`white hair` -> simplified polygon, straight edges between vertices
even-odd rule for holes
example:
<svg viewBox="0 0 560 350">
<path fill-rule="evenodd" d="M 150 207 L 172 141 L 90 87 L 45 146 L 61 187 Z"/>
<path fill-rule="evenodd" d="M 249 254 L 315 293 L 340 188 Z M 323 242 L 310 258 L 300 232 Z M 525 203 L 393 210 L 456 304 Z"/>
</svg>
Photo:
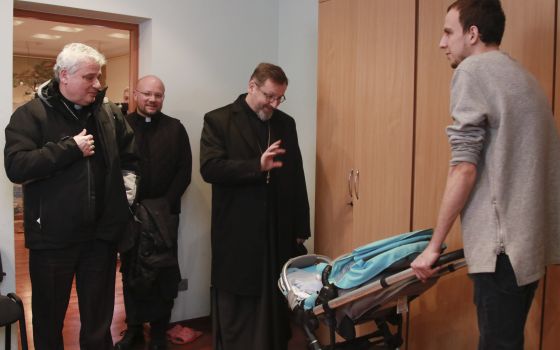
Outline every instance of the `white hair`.
<svg viewBox="0 0 560 350">
<path fill-rule="evenodd" d="M 89 60 L 95 61 L 100 66 L 105 65 L 106 61 L 105 57 L 95 49 L 82 43 L 71 43 L 64 46 L 63 50 L 58 54 L 56 62 L 53 68 L 55 80 L 60 81 L 59 75 L 62 70 L 67 70 L 71 74 L 77 70 L 79 64 Z"/>
</svg>

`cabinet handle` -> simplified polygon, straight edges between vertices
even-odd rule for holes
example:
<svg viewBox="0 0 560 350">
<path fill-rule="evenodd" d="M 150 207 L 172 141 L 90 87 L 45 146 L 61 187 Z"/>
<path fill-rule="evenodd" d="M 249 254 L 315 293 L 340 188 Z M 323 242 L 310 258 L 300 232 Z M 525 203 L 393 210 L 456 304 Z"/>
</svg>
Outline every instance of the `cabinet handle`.
<svg viewBox="0 0 560 350">
<path fill-rule="evenodd" d="M 352 168 L 349 172 L 348 177 L 348 193 L 350 198 L 348 203 L 347 204 L 351 206 L 353 206 L 353 202 L 352 185 L 352 180 L 354 171 Z"/>
<path fill-rule="evenodd" d="M 359 170 L 356 170 L 356 174 L 354 178 L 354 190 L 356 199 L 359 200 Z"/>
</svg>

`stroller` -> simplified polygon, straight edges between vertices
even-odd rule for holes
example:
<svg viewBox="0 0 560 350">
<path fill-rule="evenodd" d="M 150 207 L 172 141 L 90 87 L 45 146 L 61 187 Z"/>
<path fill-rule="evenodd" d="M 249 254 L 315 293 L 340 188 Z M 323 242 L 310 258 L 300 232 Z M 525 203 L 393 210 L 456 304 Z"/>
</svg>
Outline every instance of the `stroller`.
<svg viewBox="0 0 560 350">
<path fill-rule="evenodd" d="M 408 303 L 433 286 L 441 276 L 466 266 L 462 249 L 446 254 L 442 254 L 435 265 L 443 266 L 434 276 L 424 283 L 418 280 L 410 267 L 410 263 L 425 249 L 432 235 L 432 229 L 406 233 L 371 243 L 355 249 L 350 253 L 333 260 L 321 255 L 309 254 L 290 259 L 283 267 L 278 285 L 288 302 L 298 321 L 302 325 L 308 341 L 309 348 L 314 350 L 329 349 L 397 349 L 403 344 L 402 331 L 402 314 L 408 311 Z M 323 322 L 329 327 L 330 343 L 329 347 L 322 347 L 314 333 L 319 326 L 319 322 Z M 362 336 L 357 337 L 356 326 L 371 321 L 375 322 L 377 330 Z M 344 341 L 336 342 L 336 332 Z"/>
</svg>

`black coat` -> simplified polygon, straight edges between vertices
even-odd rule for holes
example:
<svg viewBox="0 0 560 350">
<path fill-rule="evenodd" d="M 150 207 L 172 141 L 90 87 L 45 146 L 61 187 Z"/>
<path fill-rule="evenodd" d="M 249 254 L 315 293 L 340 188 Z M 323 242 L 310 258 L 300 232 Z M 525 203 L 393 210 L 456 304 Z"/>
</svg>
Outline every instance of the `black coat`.
<svg viewBox="0 0 560 350">
<path fill-rule="evenodd" d="M 177 294 L 177 285 L 181 277 L 177 260 L 178 216 L 181 210 L 181 198 L 191 181 L 192 157 L 189 139 L 185 128 L 179 120 L 161 113 L 152 116 L 150 122 L 135 112 L 126 116 L 127 120 L 134 131 L 136 143 L 140 157 L 140 180 L 136 200 L 140 203 L 137 207 L 146 209 L 136 213 L 140 215 L 150 213 L 158 224 L 142 228 L 142 236 L 153 231 L 161 231 L 161 237 L 165 242 L 165 249 L 161 247 L 157 248 L 159 254 L 149 254 L 145 251 L 150 249 L 151 241 L 157 242 L 160 235 L 155 233 L 138 240 L 127 230 L 121 245 L 121 250 L 134 246 L 134 250 L 123 255 L 123 277 L 125 281 L 125 289 L 130 288 L 130 293 L 125 290 L 125 297 L 130 302 L 126 313 L 133 312 L 132 318 L 138 317 L 142 319 L 153 320 L 157 319 L 166 312 L 164 305 L 158 311 L 153 306 L 158 302 L 175 298 Z M 141 280 L 152 288 L 143 288 L 144 295 L 138 300 L 139 295 L 137 286 Z M 148 300 L 153 305 L 145 305 Z M 167 226 L 166 232 L 160 230 Z M 136 297 L 128 299 L 129 294 Z M 168 205 L 162 205 L 164 201 Z M 142 271 L 146 272 L 144 277 Z"/>
<path fill-rule="evenodd" d="M 179 120 L 160 113 L 152 117 L 152 121 L 147 123 L 143 117 L 134 112 L 125 117 L 134 131 L 136 143 L 140 157 L 140 181 L 136 201 L 147 199 L 166 198 L 172 214 L 178 214 L 181 210 L 181 198 L 191 181 L 192 163 L 192 157 L 189 139 L 185 128 Z"/>
<path fill-rule="evenodd" d="M 117 107 L 112 105 L 113 116 L 102 107 L 105 91 L 99 93 L 94 103 L 88 107 L 96 129 L 96 157 L 102 157 L 104 177 L 100 182 L 93 174 L 94 157 L 84 157 L 73 137 L 81 132 L 86 125 L 65 107 L 57 85 L 54 81 L 43 87 L 39 93 L 42 98 L 36 98 L 17 109 L 13 114 L 5 131 L 6 139 L 4 164 L 9 180 L 23 184 L 24 206 L 24 223 L 26 247 L 33 249 L 59 248 L 70 244 L 95 239 L 117 242 L 130 216 L 122 175 L 122 169 L 136 171 L 137 159 L 135 152 L 133 133 Z M 101 213 L 96 213 L 95 193 L 102 189 L 93 189 L 92 184 L 104 183 L 103 196 L 103 205 Z"/>
<path fill-rule="evenodd" d="M 212 284 L 218 288 L 242 295 L 259 295 L 262 287 L 263 265 L 266 247 L 266 233 L 268 229 L 268 208 L 274 208 L 274 213 L 278 238 L 275 245 L 276 261 L 270 262 L 275 266 L 280 266 L 296 253 L 296 238 L 306 238 L 310 236 L 309 215 L 309 207 L 301 155 L 298 143 L 295 120 L 277 109 L 270 120 L 271 136 L 270 144 L 281 138 L 286 153 L 280 158 L 284 166 L 271 171 L 271 184 L 266 184 L 266 174 L 260 171 L 260 157 L 263 150 L 258 143 L 258 138 L 248 119 L 256 116 L 249 114 L 243 105 L 245 95 L 241 95 L 234 103 L 205 114 L 200 150 L 201 172 L 203 179 L 212 184 L 212 226 L 211 230 L 212 258 Z"/>
</svg>

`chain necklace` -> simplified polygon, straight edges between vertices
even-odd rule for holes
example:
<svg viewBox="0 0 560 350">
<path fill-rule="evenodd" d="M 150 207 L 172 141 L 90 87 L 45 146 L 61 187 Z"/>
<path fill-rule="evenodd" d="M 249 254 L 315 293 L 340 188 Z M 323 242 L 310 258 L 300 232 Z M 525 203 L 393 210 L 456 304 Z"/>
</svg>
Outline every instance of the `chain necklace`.
<svg viewBox="0 0 560 350">
<path fill-rule="evenodd" d="M 61 101 L 66 108 L 71 114 L 75 119 L 79 121 L 79 119 L 69 106 L 67 105 L 63 99 L 61 99 Z"/>
<path fill-rule="evenodd" d="M 270 123 L 271 122 L 267 121 L 268 133 L 268 137 L 266 149 L 267 149 L 270 147 L 271 137 L 271 130 Z M 269 184 L 270 182 L 271 175 L 270 170 L 267 171 L 266 180 L 266 184 Z M 257 143 L 262 157 L 263 152 L 264 153 L 262 149 L 259 141 L 257 139 Z"/>
</svg>

